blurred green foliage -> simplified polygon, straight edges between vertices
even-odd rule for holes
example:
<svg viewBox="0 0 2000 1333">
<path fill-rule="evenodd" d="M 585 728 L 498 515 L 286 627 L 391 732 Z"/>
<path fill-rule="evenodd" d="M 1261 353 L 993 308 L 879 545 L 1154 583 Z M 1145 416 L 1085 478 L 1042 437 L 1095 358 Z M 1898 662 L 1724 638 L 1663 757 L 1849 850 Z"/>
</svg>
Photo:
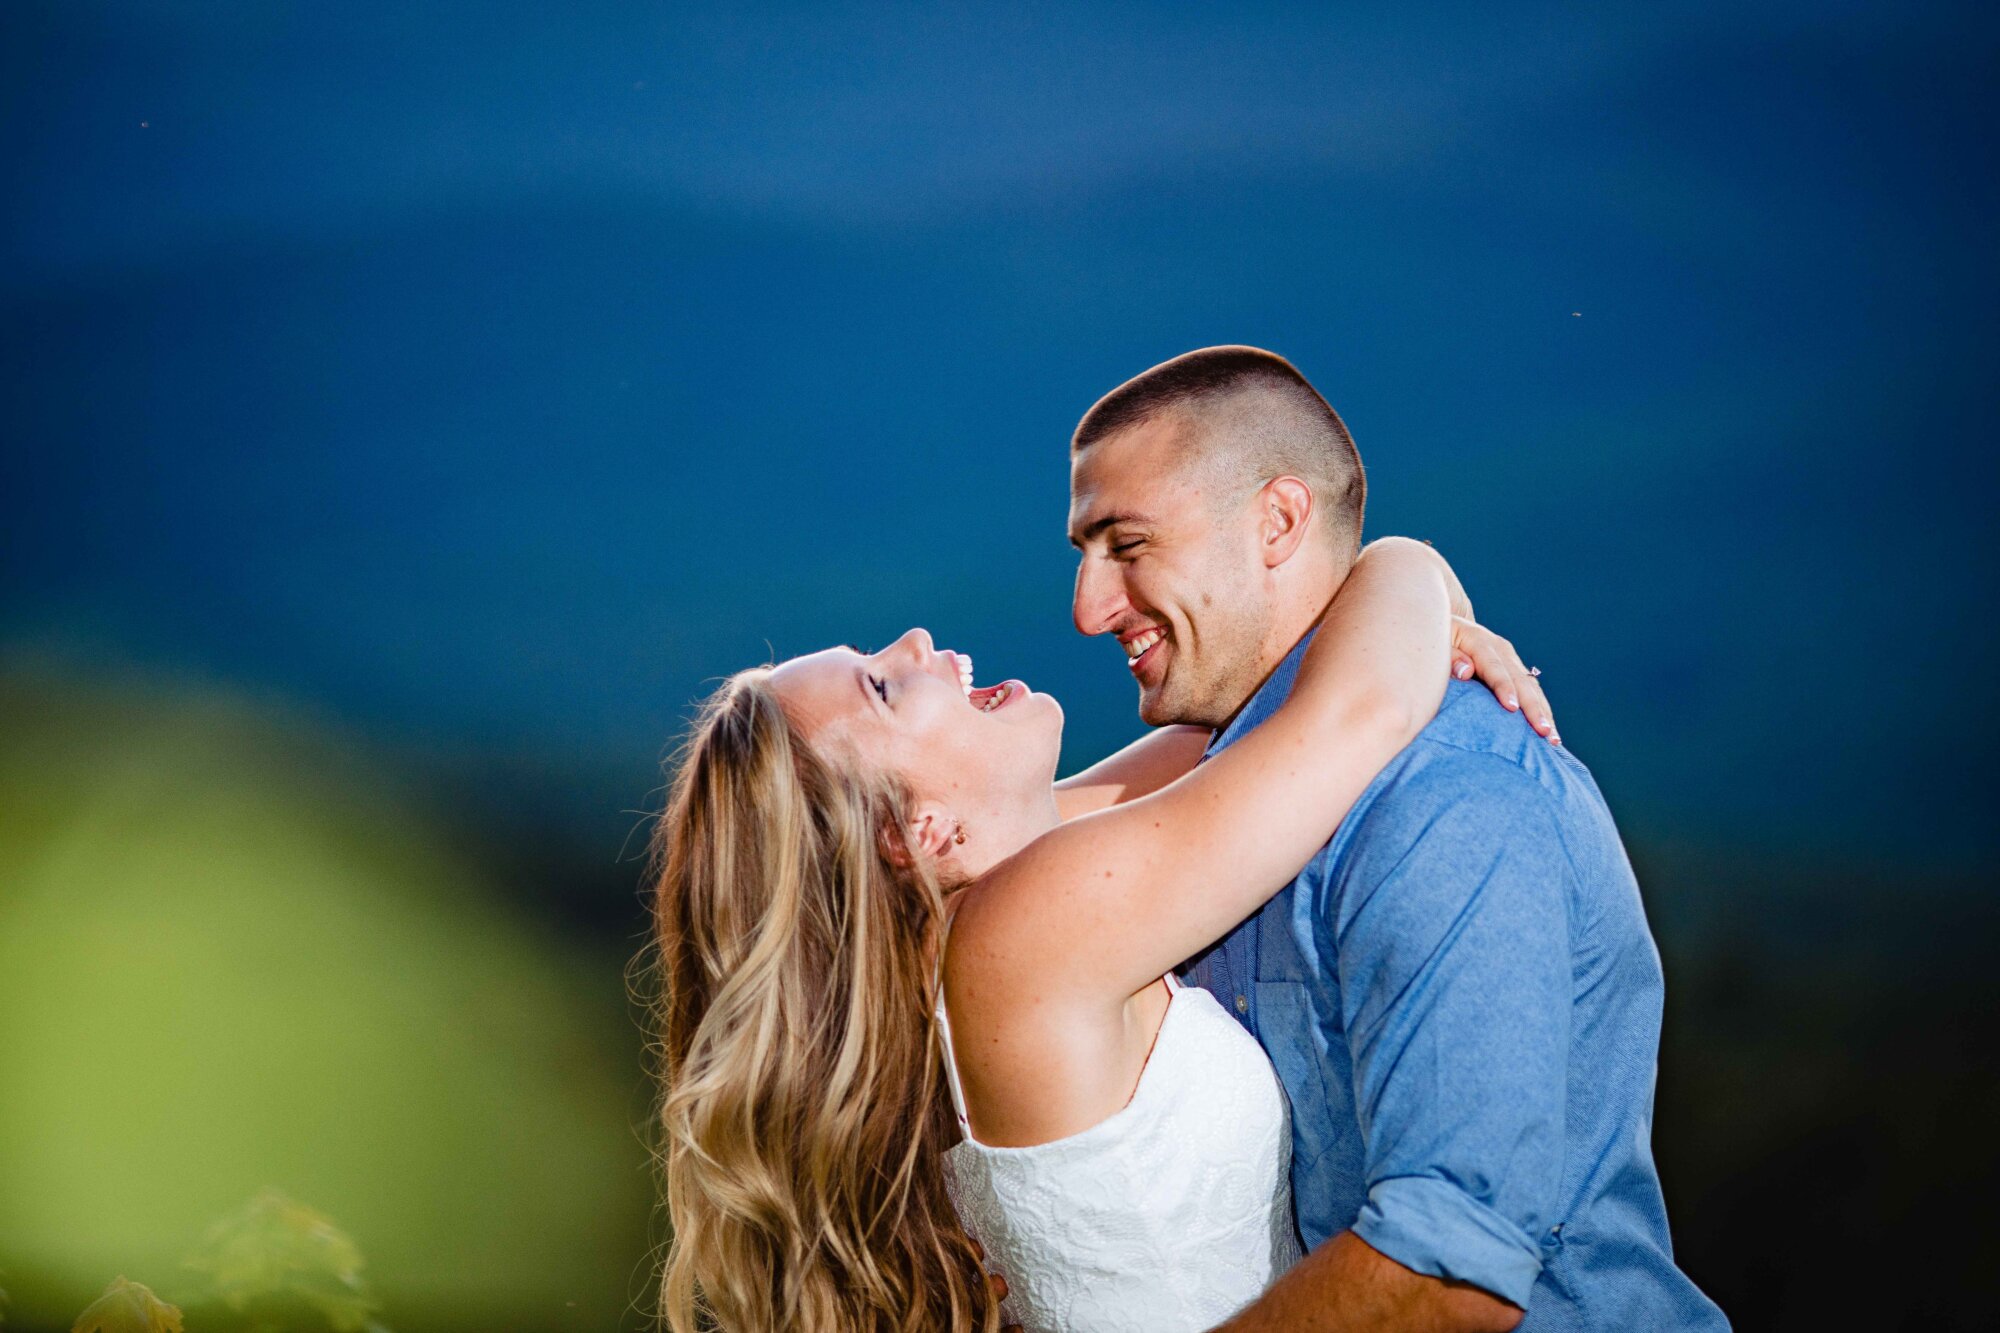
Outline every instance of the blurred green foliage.
<svg viewBox="0 0 2000 1333">
<path fill-rule="evenodd" d="M 0 1252 L 10 1271 L 17 1325 L 58 1327 L 114 1272 L 175 1272 L 209 1223 L 269 1186 L 312 1200 L 351 1228 L 400 1327 L 609 1328 L 622 1323 L 642 1274 L 652 1187 L 637 1126 L 648 1104 L 616 958 L 594 955 L 500 905 L 479 848 L 458 847 L 418 814 L 428 795 L 402 788 L 319 729 L 198 690 L 106 687 L 0 670 Z M 226 1234 L 207 1243 L 201 1261 L 224 1295 L 249 1280 Z"/>
<path fill-rule="evenodd" d="M 130 1281 L 122 1275 L 114 1280 L 101 1296 L 83 1311 L 72 1327 L 72 1333 L 183 1333 L 182 1314 L 178 1308 L 159 1299 L 148 1286 Z"/>
<path fill-rule="evenodd" d="M 283 1311 L 289 1306 L 304 1305 L 334 1333 L 389 1333 L 373 1316 L 379 1308 L 362 1273 L 364 1262 L 357 1243 L 324 1215 L 273 1190 L 266 1190 L 243 1209 L 213 1225 L 187 1266 L 207 1275 L 216 1296 L 234 1312 L 276 1310 L 277 1316 L 259 1321 L 284 1328 Z"/>
</svg>

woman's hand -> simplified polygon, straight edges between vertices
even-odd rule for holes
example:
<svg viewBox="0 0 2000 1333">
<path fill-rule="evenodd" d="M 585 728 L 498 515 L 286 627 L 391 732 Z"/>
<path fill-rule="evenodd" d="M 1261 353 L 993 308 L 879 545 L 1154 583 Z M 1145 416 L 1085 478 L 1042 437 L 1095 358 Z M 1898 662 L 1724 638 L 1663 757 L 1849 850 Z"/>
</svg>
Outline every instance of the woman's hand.
<svg viewBox="0 0 2000 1333">
<path fill-rule="evenodd" d="M 1534 730 L 1556 745 L 1561 743 L 1547 698 L 1538 681 L 1539 671 L 1524 665 L 1511 642 L 1464 616 L 1453 615 L 1452 675 L 1459 680 L 1480 679 L 1507 710 L 1522 712 Z"/>
</svg>

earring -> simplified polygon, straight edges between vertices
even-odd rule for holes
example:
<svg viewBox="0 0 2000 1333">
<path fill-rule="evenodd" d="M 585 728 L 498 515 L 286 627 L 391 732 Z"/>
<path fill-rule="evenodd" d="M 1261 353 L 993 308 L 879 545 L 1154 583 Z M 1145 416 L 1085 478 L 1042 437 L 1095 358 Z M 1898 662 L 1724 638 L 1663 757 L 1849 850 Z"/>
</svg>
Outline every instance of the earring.
<svg viewBox="0 0 2000 1333">
<path fill-rule="evenodd" d="M 966 841 L 966 836 L 962 822 L 956 822 L 953 838 L 953 844 L 963 846 Z"/>
</svg>

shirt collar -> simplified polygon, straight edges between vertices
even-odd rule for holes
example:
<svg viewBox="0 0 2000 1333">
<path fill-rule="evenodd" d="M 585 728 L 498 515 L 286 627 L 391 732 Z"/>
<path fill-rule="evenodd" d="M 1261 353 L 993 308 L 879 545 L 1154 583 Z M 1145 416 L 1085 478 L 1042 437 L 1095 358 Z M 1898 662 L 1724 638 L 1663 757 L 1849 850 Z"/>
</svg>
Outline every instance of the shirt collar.
<svg viewBox="0 0 2000 1333">
<path fill-rule="evenodd" d="M 1202 757 L 1206 759 L 1226 748 L 1258 725 L 1277 709 L 1290 694 L 1305 651 L 1317 633 L 1316 624 L 1299 641 L 1224 729 L 1214 734 Z"/>
</svg>

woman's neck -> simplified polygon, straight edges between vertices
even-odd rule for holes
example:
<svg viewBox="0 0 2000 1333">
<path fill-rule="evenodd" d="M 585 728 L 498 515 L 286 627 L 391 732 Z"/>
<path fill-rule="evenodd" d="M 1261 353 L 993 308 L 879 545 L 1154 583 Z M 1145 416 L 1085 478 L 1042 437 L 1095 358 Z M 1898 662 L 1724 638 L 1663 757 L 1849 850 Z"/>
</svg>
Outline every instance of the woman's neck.
<svg viewBox="0 0 2000 1333">
<path fill-rule="evenodd" d="M 967 881 L 975 881 L 1001 862 L 1024 848 L 1059 823 L 1054 787 L 1052 783 L 1043 791 L 1032 797 L 977 811 L 963 819 L 962 826 L 966 841 L 953 847 L 953 858 L 959 871 Z"/>
</svg>

